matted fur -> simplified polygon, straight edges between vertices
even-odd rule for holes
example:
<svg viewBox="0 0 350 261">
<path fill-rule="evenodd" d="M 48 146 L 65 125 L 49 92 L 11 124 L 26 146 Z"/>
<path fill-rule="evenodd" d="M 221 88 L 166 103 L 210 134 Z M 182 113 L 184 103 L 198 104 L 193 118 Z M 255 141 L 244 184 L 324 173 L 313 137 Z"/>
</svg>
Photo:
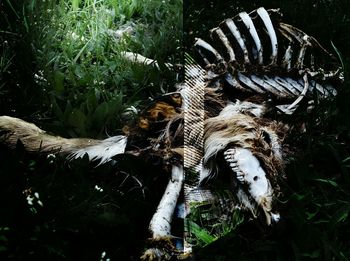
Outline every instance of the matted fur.
<svg viewBox="0 0 350 261">
<path fill-rule="evenodd" d="M 0 141 L 4 144 L 11 148 L 15 148 L 18 141 L 22 143 L 26 151 L 33 153 L 59 153 L 71 158 L 76 158 L 83 157 L 86 153 L 90 160 L 97 160 L 100 164 L 110 160 L 114 156 L 121 153 L 124 153 L 127 141 L 126 137 L 121 135 L 108 138 L 104 140 L 89 139 L 83 138 L 65 138 L 58 136 L 50 135 L 35 125 L 14 117 L 4 116 L 0 116 L 0 131 L 1 129 Z"/>
</svg>

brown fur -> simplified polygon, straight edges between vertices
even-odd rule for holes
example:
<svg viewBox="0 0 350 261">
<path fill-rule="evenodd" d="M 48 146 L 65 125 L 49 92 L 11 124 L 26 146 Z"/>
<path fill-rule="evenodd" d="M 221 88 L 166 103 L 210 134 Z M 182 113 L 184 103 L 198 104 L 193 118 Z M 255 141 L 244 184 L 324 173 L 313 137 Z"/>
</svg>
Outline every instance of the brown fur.
<svg viewBox="0 0 350 261">
<path fill-rule="evenodd" d="M 57 136 L 50 135 L 35 125 L 31 123 L 29 123 L 17 118 L 6 116 L 0 116 L 0 131 L 1 129 L 0 141 L 6 145 L 11 148 L 15 148 L 19 139 L 21 141 L 27 151 L 33 153 L 41 152 L 48 153 L 55 153 L 59 152 L 63 154 L 68 154 L 82 148 L 98 144 L 99 142 L 98 140 L 90 139 L 74 138 L 70 139 L 64 138 Z"/>
<path fill-rule="evenodd" d="M 278 141 L 278 145 L 282 144 L 287 128 L 287 126 L 278 122 L 266 119 L 262 120 L 258 118 L 243 114 L 238 114 L 229 119 L 223 119 L 219 116 L 208 119 L 205 123 L 205 133 L 204 137 L 205 141 L 205 148 L 209 154 L 205 159 L 205 163 L 211 166 L 216 159 L 216 155 L 222 152 L 229 147 L 241 147 L 249 150 L 261 161 L 274 188 L 278 190 L 277 185 L 277 179 L 283 175 L 283 160 L 275 147 L 265 137 L 266 133 Z M 215 153 L 210 153 L 213 147 L 217 146 Z"/>
</svg>

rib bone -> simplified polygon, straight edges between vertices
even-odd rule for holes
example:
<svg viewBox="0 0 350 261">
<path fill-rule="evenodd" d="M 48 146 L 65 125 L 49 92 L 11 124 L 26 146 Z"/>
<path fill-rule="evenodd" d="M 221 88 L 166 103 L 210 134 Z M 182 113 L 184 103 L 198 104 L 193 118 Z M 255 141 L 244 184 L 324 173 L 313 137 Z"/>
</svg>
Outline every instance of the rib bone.
<svg viewBox="0 0 350 261">
<path fill-rule="evenodd" d="M 243 53 L 244 58 L 244 62 L 245 64 L 249 64 L 250 63 L 248 55 L 248 51 L 245 44 L 240 32 L 235 24 L 232 19 L 227 19 L 225 22 L 230 31 L 237 41 Z"/>
<path fill-rule="evenodd" d="M 215 28 L 211 31 L 214 32 L 215 32 L 226 48 L 230 58 L 229 57 L 229 62 L 233 62 L 236 61 L 235 55 L 232 46 L 231 46 L 229 41 L 223 32 L 220 28 Z"/>
<path fill-rule="evenodd" d="M 269 15 L 265 9 L 265 8 L 262 7 L 257 10 L 257 12 L 258 14 L 262 20 L 268 32 L 268 34 L 270 38 L 272 50 L 271 57 L 271 65 L 276 65 L 277 61 L 278 45 L 276 33 L 274 29 L 274 27 L 272 23 Z"/>
<path fill-rule="evenodd" d="M 196 41 L 194 45 L 198 49 L 204 60 L 207 65 L 213 64 L 211 62 L 207 60 L 205 55 L 202 53 L 201 48 L 206 50 L 214 55 L 216 59 L 217 60 L 212 62 L 214 62 L 223 61 L 224 59 L 222 57 L 210 44 L 199 38 L 196 38 Z"/>
<path fill-rule="evenodd" d="M 257 33 L 256 29 L 252 20 L 249 15 L 245 12 L 243 12 L 239 14 L 240 17 L 247 28 L 253 39 L 257 49 L 258 58 L 258 62 L 261 66 L 263 63 L 263 47 L 262 47 L 260 39 Z"/>
</svg>

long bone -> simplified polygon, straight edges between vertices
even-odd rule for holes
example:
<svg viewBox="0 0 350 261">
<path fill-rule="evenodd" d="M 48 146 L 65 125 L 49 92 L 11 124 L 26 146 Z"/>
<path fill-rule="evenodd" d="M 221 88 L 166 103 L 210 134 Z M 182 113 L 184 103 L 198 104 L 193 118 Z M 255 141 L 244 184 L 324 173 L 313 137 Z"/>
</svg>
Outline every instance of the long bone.
<svg viewBox="0 0 350 261">
<path fill-rule="evenodd" d="M 261 86 L 252 81 L 250 78 L 243 74 L 239 72 L 237 72 L 237 79 L 239 79 L 247 88 L 251 89 L 257 93 L 266 93 L 266 90 Z"/>
<path fill-rule="evenodd" d="M 304 88 L 302 92 L 298 98 L 291 104 L 287 107 L 287 112 L 286 112 L 288 115 L 288 111 L 292 111 L 297 105 L 297 104 L 301 102 L 301 101 L 305 96 L 309 87 L 309 83 L 308 81 L 307 74 L 304 74 L 303 78 L 304 82 Z"/>
<path fill-rule="evenodd" d="M 150 223 L 149 228 L 152 234 L 152 239 L 162 239 L 167 237 L 171 237 L 171 223 L 176 204 L 180 194 L 183 185 L 184 175 L 183 167 L 174 165 L 172 168 L 171 177 L 168 183 L 167 187 L 159 204 L 155 213 L 152 218 Z"/>
<path fill-rule="evenodd" d="M 158 69 L 160 69 L 159 66 L 158 62 L 156 60 L 150 59 L 139 54 L 131 52 L 122 52 L 121 55 L 124 58 L 132 62 L 146 65 L 147 66 L 152 65 L 156 67 Z M 170 63 L 166 63 L 163 65 L 169 69 L 173 69 L 174 67 L 174 65 Z"/>
<path fill-rule="evenodd" d="M 255 75 L 251 75 L 250 77 L 252 81 L 259 85 L 263 88 L 268 92 L 269 92 L 273 94 L 277 97 L 279 97 L 282 93 L 281 91 L 276 88 L 272 85 L 271 85 L 264 80 L 265 79 L 258 77 L 260 76 Z"/>
<path fill-rule="evenodd" d="M 278 76 L 274 76 L 273 79 L 282 85 L 285 89 L 287 91 L 293 94 L 293 96 L 297 96 L 300 95 L 300 91 L 296 88 L 294 87 L 293 82 L 287 82 L 289 81 L 285 78 L 280 77 Z"/>
</svg>

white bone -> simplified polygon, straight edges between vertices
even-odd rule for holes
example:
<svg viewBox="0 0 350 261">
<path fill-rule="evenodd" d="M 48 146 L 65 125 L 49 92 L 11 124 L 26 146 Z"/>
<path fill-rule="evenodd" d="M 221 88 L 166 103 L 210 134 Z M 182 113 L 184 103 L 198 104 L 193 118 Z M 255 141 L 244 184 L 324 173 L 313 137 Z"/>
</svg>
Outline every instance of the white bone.
<svg viewBox="0 0 350 261">
<path fill-rule="evenodd" d="M 255 156 L 253 155 L 251 151 L 243 148 L 236 148 L 234 156 L 238 164 L 237 164 L 242 176 L 244 177 L 244 181 L 249 185 L 249 191 L 252 197 L 259 203 L 261 198 L 267 196 L 272 195 L 272 189 L 267 179 L 264 171 L 261 167 L 259 162 Z"/>
<path fill-rule="evenodd" d="M 255 75 L 251 75 L 250 77 L 252 81 L 259 85 L 262 88 L 278 97 L 279 95 L 280 97 L 280 92 L 275 88 L 262 79 L 262 78 Z"/>
<path fill-rule="evenodd" d="M 297 40 L 299 45 L 302 45 L 305 41 L 304 37 L 305 37 L 306 34 L 302 31 L 288 24 L 283 23 L 279 23 L 280 28 L 283 35 L 290 40 L 292 36 L 292 42 L 296 42 L 293 40 Z"/>
<path fill-rule="evenodd" d="M 258 55 L 258 63 L 262 65 L 263 63 L 263 47 L 262 47 L 260 39 L 257 33 L 256 29 L 252 20 L 249 15 L 245 12 L 243 12 L 239 14 L 239 16 L 242 20 L 252 37 L 256 46 Z"/>
<path fill-rule="evenodd" d="M 264 81 L 272 87 L 280 92 L 279 97 L 286 97 L 291 96 L 291 94 L 285 90 L 285 88 L 281 85 L 280 85 L 278 81 L 275 80 L 275 79 L 265 75 L 263 77 Z"/>
<path fill-rule="evenodd" d="M 237 60 L 236 59 L 235 56 L 234 51 L 229 41 L 223 32 L 220 28 L 213 28 L 215 29 L 211 30 L 217 34 L 219 38 L 222 42 L 227 50 L 228 53 L 230 58 L 229 57 L 229 62 L 233 62 Z"/>
<path fill-rule="evenodd" d="M 311 70 L 314 71 L 315 71 L 315 58 L 313 54 L 314 53 L 311 53 L 310 62 Z"/>
<path fill-rule="evenodd" d="M 298 94 L 299 96 L 302 91 L 303 91 L 304 85 L 301 79 L 300 82 L 293 79 L 289 77 L 286 77 L 285 80 L 292 85 L 293 85 L 294 88 L 299 92 Z"/>
<path fill-rule="evenodd" d="M 202 53 L 200 48 L 202 48 L 206 50 L 214 55 L 216 59 L 216 61 L 221 61 L 224 59 L 221 56 L 210 44 L 199 38 L 196 38 L 196 43 L 195 41 L 194 46 L 198 48 L 200 53 L 204 59 L 207 64 L 207 65 L 211 64 L 205 57 Z"/>
<path fill-rule="evenodd" d="M 271 224 L 271 220 L 277 221 L 279 220 L 278 215 L 271 212 L 271 206 L 272 200 L 273 190 L 269 181 L 266 176 L 265 172 L 262 168 L 258 160 L 252 153 L 250 150 L 238 147 L 236 147 L 233 155 L 236 160 L 238 164 L 237 179 L 242 183 L 246 184 L 248 188 L 249 194 L 255 201 L 253 204 L 247 195 L 240 186 L 238 189 L 237 195 L 240 200 L 244 206 L 252 211 L 253 215 L 256 215 L 256 206 L 260 206 L 263 210 L 265 214 L 267 223 L 269 225 Z M 272 218 L 272 213 L 274 215 Z"/>
<path fill-rule="evenodd" d="M 274 29 L 274 27 L 272 23 L 269 15 L 266 10 L 262 7 L 257 10 L 257 12 L 258 14 L 262 20 L 268 32 L 268 34 L 270 38 L 272 50 L 271 57 L 271 65 L 275 65 L 277 62 L 278 45 L 276 33 Z"/>
<path fill-rule="evenodd" d="M 288 72 L 290 70 L 292 66 L 291 63 L 293 51 L 291 45 L 289 45 L 286 50 L 284 56 L 282 60 L 282 67 L 286 68 Z"/>
<path fill-rule="evenodd" d="M 337 93 L 336 89 L 332 88 L 334 87 L 328 84 L 322 85 L 321 85 L 316 82 L 313 80 L 311 80 L 310 83 L 311 86 L 310 91 L 311 91 L 315 88 L 320 93 L 322 97 L 336 96 L 337 94 Z"/>
<path fill-rule="evenodd" d="M 244 92 L 250 91 L 252 90 L 247 90 L 247 88 L 242 87 L 238 81 L 229 73 L 226 73 L 224 78 L 228 84 L 235 88 L 240 90 Z"/>
<path fill-rule="evenodd" d="M 299 90 L 295 88 L 293 84 L 287 81 L 286 78 L 282 78 L 278 76 L 275 76 L 274 79 L 279 82 L 282 86 L 292 94 L 296 96 L 298 96 L 300 93 L 300 91 L 297 91 Z"/>
<path fill-rule="evenodd" d="M 296 108 L 296 107 L 301 101 L 305 96 L 309 88 L 309 83 L 306 72 L 303 77 L 304 83 L 304 88 L 302 92 L 298 98 L 289 106 L 288 106 L 287 110 L 291 110 L 295 108 Z"/>
<path fill-rule="evenodd" d="M 184 176 L 183 167 L 173 165 L 172 170 L 171 179 L 170 179 L 166 189 L 160 202 L 155 213 L 152 218 L 150 223 L 149 228 L 152 234 L 152 239 L 157 239 L 171 236 L 171 223 L 176 204 L 182 188 Z"/>
<path fill-rule="evenodd" d="M 247 86 L 251 89 L 258 93 L 265 93 L 266 91 L 267 90 L 263 89 L 258 85 L 253 82 L 250 78 L 239 72 L 237 72 L 237 76 L 238 80 L 245 84 Z"/>
<path fill-rule="evenodd" d="M 159 66 L 158 62 L 152 59 L 147 58 L 139 54 L 131 52 L 122 52 L 121 55 L 124 58 L 132 62 L 147 65 L 152 65 L 156 67 L 158 69 L 160 69 Z M 170 63 L 166 63 L 164 64 L 168 69 L 172 69 L 174 66 L 174 65 Z"/>
<path fill-rule="evenodd" d="M 232 19 L 227 19 L 225 22 L 230 31 L 235 38 L 243 53 L 244 59 L 244 63 L 248 64 L 250 63 L 248 55 L 248 51 L 245 44 L 240 32 L 235 24 Z"/>
<path fill-rule="evenodd" d="M 308 39 L 310 38 L 306 35 L 302 38 L 306 41 L 301 45 L 301 47 L 298 54 L 297 60 L 295 66 L 295 68 L 300 69 L 304 68 L 303 67 L 304 60 L 306 51 L 308 46 L 312 46 L 311 45 Z"/>
</svg>

